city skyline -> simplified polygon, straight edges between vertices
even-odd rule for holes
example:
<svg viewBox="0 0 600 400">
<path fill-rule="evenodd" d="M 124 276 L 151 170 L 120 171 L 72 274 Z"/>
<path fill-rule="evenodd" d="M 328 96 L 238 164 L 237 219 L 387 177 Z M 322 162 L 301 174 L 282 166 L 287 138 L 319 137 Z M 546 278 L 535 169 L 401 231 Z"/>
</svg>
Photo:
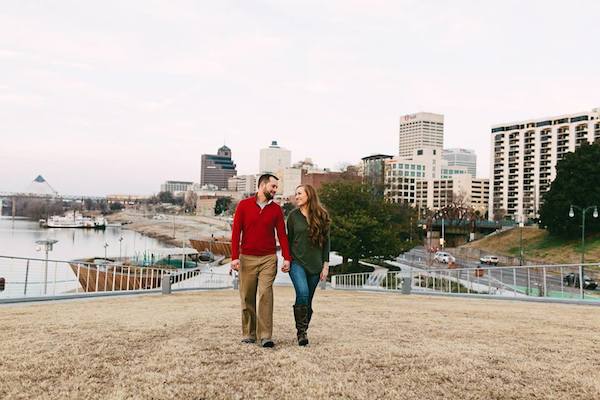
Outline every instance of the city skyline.
<svg viewBox="0 0 600 400">
<path fill-rule="evenodd" d="M 201 154 L 211 154 L 224 143 L 231 148 L 240 175 L 256 173 L 260 150 L 274 140 L 292 152 L 292 163 L 310 156 L 320 167 L 334 169 L 342 163 L 358 163 L 362 157 L 379 153 L 397 155 L 400 116 L 422 111 L 444 114 L 444 147 L 476 150 L 478 176 L 490 178 L 490 126 L 505 121 L 518 121 L 579 112 L 600 106 L 600 78 L 596 71 L 600 56 L 593 49 L 600 30 L 594 18 L 600 11 L 600 3 L 581 1 L 576 8 L 559 2 L 505 2 L 485 5 L 465 1 L 444 5 L 414 1 L 394 2 L 284 2 L 220 3 L 170 2 L 40 3 L 7 1 L 0 10 L 0 191 L 21 191 L 38 175 L 44 176 L 59 193 L 101 195 L 115 193 L 152 194 L 166 180 L 198 181 Z"/>
</svg>

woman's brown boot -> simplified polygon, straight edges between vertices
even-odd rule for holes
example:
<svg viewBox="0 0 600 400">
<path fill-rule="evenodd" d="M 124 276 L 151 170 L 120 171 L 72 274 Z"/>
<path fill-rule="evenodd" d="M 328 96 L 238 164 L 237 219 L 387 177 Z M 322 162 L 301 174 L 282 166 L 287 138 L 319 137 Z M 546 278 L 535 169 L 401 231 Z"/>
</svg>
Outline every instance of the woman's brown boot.
<svg viewBox="0 0 600 400">
<path fill-rule="evenodd" d="M 293 305 L 296 326 L 297 332 L 298 346 L 306 346 L 309 342 L 307 337 L 308 319 L 308 305 L 303 304 L 299 305 Z"/>
</svg>

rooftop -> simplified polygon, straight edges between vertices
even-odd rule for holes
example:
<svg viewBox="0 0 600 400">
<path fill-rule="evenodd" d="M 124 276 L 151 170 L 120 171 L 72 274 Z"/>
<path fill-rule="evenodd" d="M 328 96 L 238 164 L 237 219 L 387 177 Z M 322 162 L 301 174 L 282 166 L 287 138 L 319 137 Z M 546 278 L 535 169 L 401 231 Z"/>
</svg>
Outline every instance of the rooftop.
<svg viewBox="0 0 600 400">
<path fill-rule="evenodd" d="M 260 398 L 297 399 L 302 398 L 407 399 L 458 398 L 462 399 L 549 398 L 557 399 L 598 398 L 600 391 L 598 344 L 600 317 L 596 307 L 378 293 L 318 290 L 315 297 L 315 317 L 309 332 L 310 347 L 300 349 L 295 343 L 292 312 L 293 290 L 289 287 L 275 287 L 275 349 L 262 349 L 255 345 L 240 345 L 240 323 L 239 294 L 232 290 L 177 293 L 169 296 L 149 295 L 1 307 L 0 320 L 0 390 L 5 398 L 77 398 L 96 399 L 155 398 Z"/>
</svg>

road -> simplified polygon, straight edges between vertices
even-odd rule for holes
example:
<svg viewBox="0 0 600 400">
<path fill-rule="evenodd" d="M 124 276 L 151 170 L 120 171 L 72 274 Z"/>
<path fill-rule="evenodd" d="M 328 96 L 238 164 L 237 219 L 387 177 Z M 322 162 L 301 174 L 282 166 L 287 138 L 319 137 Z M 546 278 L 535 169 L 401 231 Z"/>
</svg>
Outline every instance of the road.
<svg viewBox="0 0 600 400">
<path fill-rule="evenodd" d="M 503 290 L 512 291 L 535 296 L 542 295 L 546 292 L 553 297 L 579 297 L 579 287 L 570 287 L 563 283 L 563 277 L 570 272 L 578 273 L 578 268 L 572 266 L 545 268 L 529 268 L 504 266 L 496 268 L 492 266 L 484 265 L 477 261 L 460 258 L 456 259 L 456 269 L 448 269 L 447 265 L 433 260 L 433 254 L 426 252 L 423 247 L 417 247 L 406 253 L 397 260 L 426 270 L 439 271 L 442 276 L 447 276 L 469 282 L 474 282 L 488 287 L 493 291 Z M 475 277 L 474 268 L 483 268 L 485 272 L 482 277 Z M 597 294 L 599 290 L 584 290 L 585 294 Z"/>
</svg>

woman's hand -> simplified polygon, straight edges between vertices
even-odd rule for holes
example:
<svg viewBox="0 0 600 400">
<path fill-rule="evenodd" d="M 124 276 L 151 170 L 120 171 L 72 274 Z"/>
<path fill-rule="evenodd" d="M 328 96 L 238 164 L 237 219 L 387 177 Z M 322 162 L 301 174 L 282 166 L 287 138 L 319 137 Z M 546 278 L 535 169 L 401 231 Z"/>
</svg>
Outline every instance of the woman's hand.
<svg viewBox="0 0 600 400">
<path fill-rule="evenodd" d="M 323 268 L 320 274 L 320 280 L 322 281 L 326 281 L 327 278 L 329 273 L 329 267 L 328 263 L 324 263 Z"/>
</svg>

